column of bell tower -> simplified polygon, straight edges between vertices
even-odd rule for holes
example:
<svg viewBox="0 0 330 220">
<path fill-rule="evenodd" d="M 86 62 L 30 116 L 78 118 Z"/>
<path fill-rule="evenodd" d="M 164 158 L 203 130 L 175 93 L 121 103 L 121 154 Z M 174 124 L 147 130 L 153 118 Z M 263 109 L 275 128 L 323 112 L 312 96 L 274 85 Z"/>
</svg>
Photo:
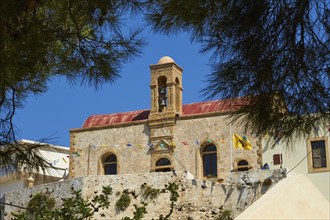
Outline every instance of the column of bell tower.
<svg viewBox="0 0 330 220">
<path fill-rule="evenodd" d="M 182 68 L 175 63 L 173 59 L 167 56 L 164 56 L 159 60 L 157 64 L 150 66 L 151 74 L 151 82 L 150 86 L 151 90 L 151 109 L 148 120 L 150 128 L 150 142 L 155 145 L 161 140 L 162 140 L 168 143 L 173 143 L 173 137 L 174 127 L 176 120 L 182 113 Z"/>
</svg>

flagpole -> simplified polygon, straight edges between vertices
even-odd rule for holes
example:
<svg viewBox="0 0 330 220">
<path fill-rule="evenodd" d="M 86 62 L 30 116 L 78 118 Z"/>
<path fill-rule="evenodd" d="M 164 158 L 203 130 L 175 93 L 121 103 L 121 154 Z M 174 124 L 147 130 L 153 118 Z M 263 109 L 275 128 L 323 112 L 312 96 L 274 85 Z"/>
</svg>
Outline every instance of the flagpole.
<svg viewBox="0 0 330 220">
<path fill-rule="evenodd" d="M 232 124 L 230 121 L 230 140 L 229 138 L 230 142 L 230 170 L 233 171 L 233 144 L 232 135 L 233 137 L 232 132 Z"/>
</svg>

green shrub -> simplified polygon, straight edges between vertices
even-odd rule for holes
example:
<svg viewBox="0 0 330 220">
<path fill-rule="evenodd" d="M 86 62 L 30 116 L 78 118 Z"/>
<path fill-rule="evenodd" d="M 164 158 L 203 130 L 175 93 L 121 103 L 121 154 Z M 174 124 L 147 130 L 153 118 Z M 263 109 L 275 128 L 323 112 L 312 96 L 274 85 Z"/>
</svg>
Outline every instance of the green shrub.
<svg viewBox="0 0 330 220">
<path fill-rule="evenodd" d="M 125 193 L 124 192 L 118 200 L 117 200 L 116 204 L 116 208 L 122 211 L 123 211 L 130 205 L 131 199 L 129 195 Z"/>
<path fill-rule="evenodd" d="M 159 189 L 155 189 L 150 186 L 146 185 L 142 184 L 144 185 L 141 185 L 142 197 L 145 199 L 155 199 L 160 194 L 160 190 Z"/>
<path fill-rule="evenodd" d="M 94 215 L 99 209 L 103 209 L 108 208 L 110 204 L 109 197 L 112 193 L 112 189 L 111 186 L 103 186 L 102 192 L 100 195 L 96 195 L 90 200 L 83 198 L 80 190 L 71 190 L 71 197 L 67 198 L 62 198 L 62 203 L 57 208 L 55 205 L 55 199 L 47 193 L 38 193 L 33 196 L 30 200 L 27 205 L 26 210 L 18 213 L 12 213 L 14 217 L 12 220 L 61 220 L 65 219 L 76 220 L 88 219 Z"/>
<path fill-rule="evenodd" d="M 134 205 L 135 211 L 133 213 L 133 218 L 125 217 L 121 220 L 139 220 L 143 219 L 144 215 L 148 213 L 147 212 L 146 208 L 147 204 L 142 202 L 142 206 Z"/>
<path fill-rule="evenodd" d="M 51 219 L 54 217 L 54 213 L 55 199 L 48 194 L 40 192 L 40 193 L 35 194 L 30 200 L 27 205 L 26 210 L 23 212 L 17 213 L 13 213 L 14 218 L 12 219 L 19 220 L 32 219 L 36 220 L 47 219 Z"/>
<path fill-rule="evenodd" d="M 232 212 L 229 210 L 224 210 L 219 214 L 220 215 L 216 217 L 215 220 L 233 220 L 232 216 Z"/>
</svg>

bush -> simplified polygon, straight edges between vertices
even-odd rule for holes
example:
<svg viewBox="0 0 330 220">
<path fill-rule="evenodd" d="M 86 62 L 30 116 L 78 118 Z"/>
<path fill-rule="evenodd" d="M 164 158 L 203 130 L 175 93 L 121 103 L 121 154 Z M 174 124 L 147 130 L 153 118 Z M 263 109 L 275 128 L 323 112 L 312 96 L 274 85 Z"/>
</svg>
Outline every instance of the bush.
<svg viewBox="0 0 330 220">
<path fill-rule="evenodd" d="M 76 220 L 87 219 L 93 216 L 99 209 L 103 209 L 108 208 L 110 204 L 109 197 L 112 193 L 112 189 L 111 186 L 104 186 L 100 195 L 96 195 L 90 200 L 83 198 L 80 190 L 74 191 L 76 190 L 71 190 L 71 197 L 67 198 L 62 198 L 62 203 L 59 207 L 55 208 L 55 199 L 47 193 L 38 193 L 33 196 L 28 203 L 25 211 L 17 213 L 12 213 L 14 217 L 12 220 L 61 220 L 65 219 Z"/>
<path fill-rule="evenodd" d="M 122 211 L 126 210 L 126 208 L 130 205 L 131 199 L 129 195 L 125 193 L 124 192 L 118 200 L 117 200 L 116 204 L 116 208 Z"/>
<path fill-rule="evenodd" d="M 216 217 L 215 220 L 233 220 L 232 215 L 230 214 L 232 214 L 230 210 L 224 210 L 219 214 L 220 215 Z"/>
<path fill-rule="evenodd" d="M 144 185 L 141 185 L 142 197 L 145 199 L 155 199 L 160 194 L 160 190 L 159 189 L 155 189 L 150 186 L 146 185 L 142 184 Z"/>
</svg>

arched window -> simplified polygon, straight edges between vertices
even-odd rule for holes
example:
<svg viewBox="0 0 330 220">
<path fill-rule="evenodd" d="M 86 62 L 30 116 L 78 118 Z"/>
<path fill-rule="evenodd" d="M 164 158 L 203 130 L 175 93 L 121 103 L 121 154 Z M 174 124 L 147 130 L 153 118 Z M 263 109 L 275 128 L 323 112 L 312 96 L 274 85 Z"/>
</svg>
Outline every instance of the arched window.
<svg viewBox="0 0 330 220">
<path fill-rule="evenodd" d="M 247 161 L 245 160 L 240 160 L 237 164 L 237 171 L 248 171 L 249 169 L 249 165 Z"/>
<path fill-rule="evenodd" d="M 208 145 L 203 148 L 202 151 L 203 169 L 203 176 L 206 177 L 216 177 L 217 175 L 217 155 L 216 146 L 212 144 L 213 145 Z"/>
<path fill-rule="evenodd" d="M 113 175 L 117 174 L 117 159 L 115 155 L 113 154 L 106 156 L 103 162 L 104 172 L 105 175 Z"/>
<path fill-rule="evenodd" d="M 172 170 L 172 168 L 171 161 L 169 159 L 165 158 L 160 158 L 162 159 L 157 160 L 155 168 L 155 172 L 167 172 Z"/>
</svg>

